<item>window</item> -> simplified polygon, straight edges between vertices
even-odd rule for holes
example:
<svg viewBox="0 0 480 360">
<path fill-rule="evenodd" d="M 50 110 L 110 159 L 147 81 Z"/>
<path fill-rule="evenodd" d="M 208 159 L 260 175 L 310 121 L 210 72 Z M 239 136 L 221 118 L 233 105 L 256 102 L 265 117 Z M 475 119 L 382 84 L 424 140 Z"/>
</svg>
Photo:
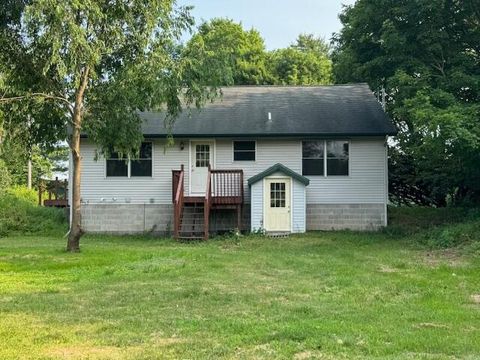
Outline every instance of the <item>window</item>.
<svg viewBox="0 0 480 360">
<path fill-rule="evenodd" d="M 152 177 L 152 143 L 148 142 L 141 143 L 139 154 L 139 158 L 130 160 L 125 156 L 121 157 L 118 153 L 112 153 L 106 161 L 106 177 Z"/>
<path fill-rule="evenodd" d="M 349 143 L 346 141 L 327 141 L 327 175 L 344 176 L 348 176 L 349 172 Z"/>
<path fill-rule="evenodd" d="M 106 173 L 107 177 L 128 177 L 128 161 L 126 157 L 122 157 L 117 153 L 112 153 L 109 158 L 106 162 Z"/>
<path fill-rule="evenodd" d="M 302 144 L 302 170 L 303 175 L 324 175 L 324 141 L 304 141 Z"/>
<path fill-rule="evenodd" d="M 270 204 L 271 208 L 285 208 L 286 206 L 286 199 L 285 182 L 280 182 L 278 183 L 271 183 L 270 186 Z"/>
<path fill-rule="evenodd" d="M 302 141 L 302 159 L 303 175 L 349 176 L 349 141 L 343 141 L 331 140 L 325 141 Z"/>
<path fill-rule="evenodd" d="M 196 145 L 196 150 L 195 148 L 196 154 L 196 167 L 208 167 L 210 163 L 210 145 L 206 144 L 198 144 L 200 145 Z"/>
<path fill-rule="evenodd" d="M 256 145 L 255 141 L 234 141 L 233 143 L 234 155 L 234 161 L 255 161 L 256 159 Z"/>
<path fill-rule="evenodd" d="M 131 161 L 131 177 L 152 177 L 152 143 L 142 143 L 139 154 L 139 158 Z"/>
</svg>

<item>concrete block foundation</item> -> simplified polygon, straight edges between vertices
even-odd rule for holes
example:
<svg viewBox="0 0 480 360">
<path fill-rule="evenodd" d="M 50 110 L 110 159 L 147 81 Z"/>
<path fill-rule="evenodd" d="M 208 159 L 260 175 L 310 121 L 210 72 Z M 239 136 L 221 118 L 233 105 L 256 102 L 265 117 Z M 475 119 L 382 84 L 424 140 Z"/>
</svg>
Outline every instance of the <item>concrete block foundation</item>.
<svg viewBox="0 0 480 360">
<path fill-rule="evenodd" d="M 101 204 L 82 204 L 82 228 L 89 233 L 124 234 L 131 234 L 152 233 L 160 235 L 168 235 L 172 234 L 173 216 L 173 204 L 131 204 L 103 203 Z M 306 213 L 306 224 L 307 230 L 341 230 L 345 229 L 356 230 L 376 230 L 386 225 L 384 204 L 307 204 Z M 213 234 L 226 232 L 236 228 L 236 212 L 232 210 L 217 210 L 210 213 L 210 229 Z M 243 230 L 247 232 L 250 228 L 250 205 L 245 203 L 243 211 Z"/>
<path fill-rule="evenodd" d="M 307 230 L 343 230 L 347 229 L 354 230 L 376 230 L 386 225 L 385 212 L 385 204 L 308 204 L 306 211 L 307 215 L 306 220 L 306 224 Z"/>
</svg>

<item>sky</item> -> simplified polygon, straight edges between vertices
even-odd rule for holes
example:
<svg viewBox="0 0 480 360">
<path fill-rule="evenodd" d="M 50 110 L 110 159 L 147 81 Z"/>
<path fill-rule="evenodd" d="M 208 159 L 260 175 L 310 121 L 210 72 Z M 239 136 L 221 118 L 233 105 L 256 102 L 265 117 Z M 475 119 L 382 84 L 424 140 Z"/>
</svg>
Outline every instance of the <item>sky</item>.
<svg viewBox="0 0 480 360">
<path fill-rule="evenodd" d="M 334 32 L 339 32 L 341 25 L 338 16 L 342 8 L 342 4 L 349 5 L 353 4 L 356 0 L 177 0 L 177 4 L 194 6 L 192 13 L 196 20 L 197 25 L 202 21 L 217 17 L 226 17 L 242 23 L 245 29 L 256 28 L 264 39 L 268 50 L 286 47 L 293 43 L 300 33 L 311 33 L 329 40 Z"/>
</svg>

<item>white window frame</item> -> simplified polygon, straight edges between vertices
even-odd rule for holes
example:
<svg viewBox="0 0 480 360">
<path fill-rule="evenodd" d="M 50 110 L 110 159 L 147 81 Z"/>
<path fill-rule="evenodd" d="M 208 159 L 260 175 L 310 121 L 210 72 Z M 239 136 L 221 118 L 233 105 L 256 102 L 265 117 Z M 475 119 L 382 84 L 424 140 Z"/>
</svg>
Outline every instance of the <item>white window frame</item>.
<svg viewBox="0 0 480 360">
<path fill-rule="evenodd" d="M 308 177 L 321 178 L 351 178 L 351 141 L 348 139 L 303 139 L 300 141 L 301 163 L 301 172 L 302 176 Z M 324 175 L 303 175 L 303 141 L 323 141 L 324 155 L 323 163 L 324 169 Z M 328 175 L 327 162 L 328 157 L 327 152 L 327 141 L 340 141 L 348 143 L 348 175 Z"/>
<path fill-rule="evenodd" d="M 142 141 L 142 143 L 150 143 L 152 147 L 152 155 L 151 159 L 152 163 L 152 172 L 151 176 L 131 176 L 131 163 L 132 159 L 128 157 L 127 164 L 127 176 L 107 176 L 107 164 L 108 158 L 105 158 L 104 174 L 104 178 L 109 180 L 116 179 L 120 180 L 123 179 L 150 179 L 154 178 L 154 146 L 155 146 L 153 141 L 148 140 L 146 141 Z"/>
</svg>

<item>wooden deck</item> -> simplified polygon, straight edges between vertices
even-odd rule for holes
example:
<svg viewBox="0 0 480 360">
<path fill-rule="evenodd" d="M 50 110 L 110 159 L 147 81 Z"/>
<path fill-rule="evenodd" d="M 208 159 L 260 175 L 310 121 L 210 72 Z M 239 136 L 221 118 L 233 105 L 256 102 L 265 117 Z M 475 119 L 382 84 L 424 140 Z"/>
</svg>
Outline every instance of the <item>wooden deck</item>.
<svg viewBox="0 0 480 360">
<path fill-rule="evenodd" d="M 212 170 L 209 166 L 205 196 L 184 196 L 184 168 L 182 164 L 181 170 L 176 170 L 172 171 L 172 201 L 174 205 L 174 236 L 178 239 L 208 239 L 209 235 L 209 219 L 211 210 L 229 210 L 234 209 L 237 213 L 237 228 L 241 230 L 241 222 L 244 198 L 243 181 L 243 170 Z"/>
<path fill-rule="evenodd" d="M 38 200 L 40 206 L 51 207 L 55 207 L 64 208 L 69 206 L 68 201 L 68 184 L 67 180 L 60 181 L 58 177 L 53 180 L 46 180 L 40 179 L 38 186 Z M 42 199 L 46 192 L 47 197 L 46 199 Z"/>
</svg>

